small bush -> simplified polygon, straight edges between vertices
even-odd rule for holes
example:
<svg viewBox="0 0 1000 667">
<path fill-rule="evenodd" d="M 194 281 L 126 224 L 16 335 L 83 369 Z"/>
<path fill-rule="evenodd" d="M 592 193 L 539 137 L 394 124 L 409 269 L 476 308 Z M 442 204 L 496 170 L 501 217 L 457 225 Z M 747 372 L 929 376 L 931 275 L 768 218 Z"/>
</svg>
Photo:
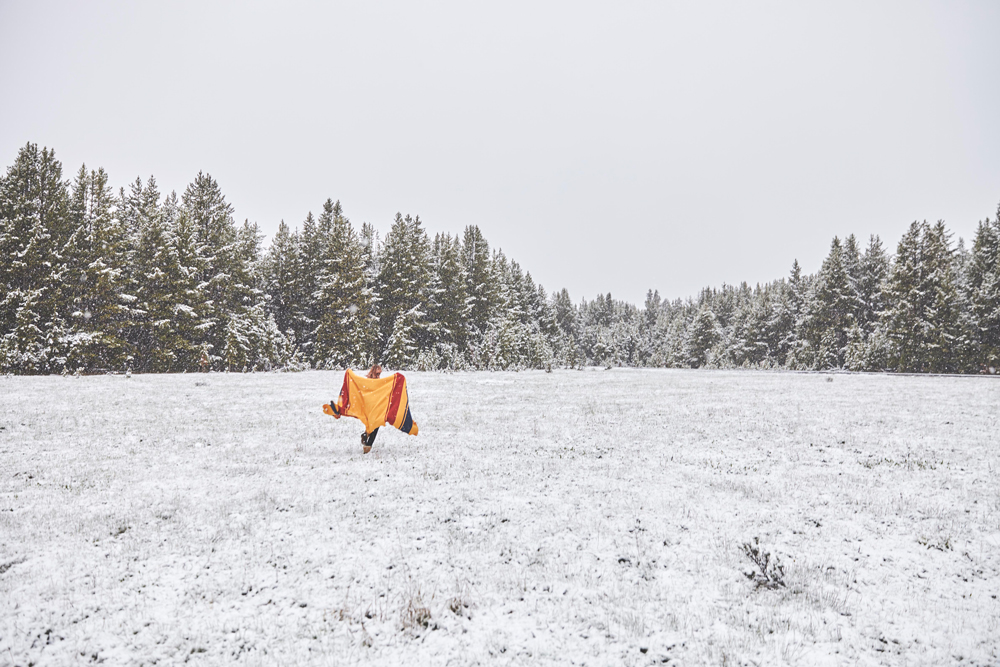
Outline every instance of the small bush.
<svg viewBox="0 0 1000 667">
<path fill-rule="evenodd" d="M 759 537 L 754 537 L 753 542 L 743 543 L 742 549 L 747 558 L 756 566 L 756 570 L 744 573 L 747 578 L 754 582 L 757 588 L 775 589 L 785 587 L 784 576 L 784 567 L 777 556 L 763 550 L 759 543 Z"/>
</svg>

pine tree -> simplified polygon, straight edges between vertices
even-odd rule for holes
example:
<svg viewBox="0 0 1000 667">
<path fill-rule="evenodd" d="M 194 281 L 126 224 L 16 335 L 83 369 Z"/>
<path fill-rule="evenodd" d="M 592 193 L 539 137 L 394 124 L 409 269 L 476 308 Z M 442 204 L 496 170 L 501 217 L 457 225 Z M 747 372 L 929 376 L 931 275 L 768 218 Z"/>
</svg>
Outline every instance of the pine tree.
<svg viewBox="0 0 1000 667">
<path fill-rule="evenodd" d="M 604 295 L 599 294 L 593 301 L 588 302 L 584 300 L 580 307 L 580 334 L 579 338 L 580 350 L 586 360 L 590 363 L 608 367 L 617 365 L 615 340 L 610 331 L 615 321 L 615 306 L 612 296 L 610 293 Z"/>
<path fill-rule="evenodd" d="M 236 239 L 229 254 L 230 298 L 225 320 L 225 332 L 222 351 L 222 363 L 226 370 L 240 370 L 244 371 L 269 370 L 288 361 L 291 353 L 290 345 L 267 310 L 268 297 L 262 288 L 263 283 L 262 260 L 260 246 L 263 237 L 257 224 L 246 220 L 236 233 Z"/>
<path fill-rule="evenodd" d="M 974 371 L 1000 372 L 1000 206 L 998 206 L 996 219 L 979 222 L 970 254 L 966 281 L 971 323 L 977 351 L 971 354 L 970 365 Z"/>
<path fill-rule="evenodd" d="M 885 283 L 889 273 L 890 264 L 889 259 L 883 248 L 880 238 L 876 235 L 871 235 L 869 244 L 860 262 L 857 289 L 860 305 L 857 316 L 857 322 L 866 336 L 871 334 L 878 322 L 880 313 L 886 308 L 884 293 Z"/>
<path fill-rule="evenodd" d="M 679 303 L 658 320 L 658 328 L 663 332 L 662 341 L 659 348 L 663 366 L 672 368 L 683 367 L 689 367 L 687 353 L 687 332 L 688 324 L 684 307 Z"/>
<path fill-rule="evenodd" d="M 798 334 L 806 346 L 806 350 L 800 353 L 799 362 L 816 369 L 829 368 L 839 368 L 844 365 L 850 330 L 855 323 L 854 316 L 858 303 L 848 268 L 857 263 L 853 251 L 846 264 L 844 249 L 839 238 L 835 237 L 832 241 L 830 251 L 813 281 L 804 301 Z"/>
<path fill-rule="evenodd" d="M 129 332 L 127 338 L 134 350 L 133 369 L 142 372 L 173 372 L 194 369 L 197 350 L 193 341 L 193 324 L 185 310 L 188 293 L 194 286 L 194 281 L 183 271 L 173 230 L 178 214 L 178 202 L 176 192 L 166 198 L 162 206 L 158 204 L 159 194 L 154 181 L 151 177 L 138 194 L 133 190 L 132 201 L 136 204 L 132 226 L 138 233 L 130 269 L 136 298 Z"/>
<path fill-rule="evenodd" d="M 491 260 L 491 280 L 492 290 L 487 326 L 480 345 L 478 363 L 492 370 L 499 370 L 524 367 L 522 356 L 522 344 L 521 317 L 524 311 L 519 302 L 519 292 L 518 277 L 502 251 L 494 250 Z"/>
<path fill-rule="evenodd" d="M 776 365 L 783 367 L 788 364 L 789 356 L 795 345 L 795 323 L 798 314 L 795 305 L 794 289 L 789 281 L 779 280 L 773 286 L 773 293 L 771 301 L 771 310 L 767 327 L 769 339 L 770 355 Z M 797 261 L 793 268 L 793 277 L 798 266 Z"/>
<path fill-rule="evenodd" d="M 60 273 L 64 262 L 60 253 L 69 235 L 67 215 L 68 201 L 67 187 L 62 178 L 62 166 L 51 150 L 29 143 L 20 150 L 14 163 L 0 181 L 0 295 L 0 372 L 41 373 L 59 369 L 53 358 L 59 354 L 52 346 L 52 331 L 63 322 L 68 305 L 59 302 Z"/>
<path fill-rule="evenodd" d="M 460 240 L 448 234 L 435 234 L 431 257 L 431 276 L 428 294 L 428 319 L 435 324 L 434 341 L 440 364 L 448 368 L 461 368 L 468 339 L 470 306 L 467 294 L 467 284 Z"/>
<path fill-rule="evenodd" d="M 174 350 L 179 368 L 186 370 L 200 370 L 203 357 L 210 362 L 210 345 L 207 341 L 203 319 L 205 294 L 200 284 L 198 262 L 195 252 L 195 244 L 190 232 L 189 218 L 183 215 L 182 201 L 174 190 L 165 199 L 161 208 L 163 223 L 170 236 L 170 253 L 177 263 L 178 273 L 176 281 L 170 284 L 173 319 L 172 326 L 184 344 Z"/>
<path fill-rule="evenodd" d="M 555 357 L 553 338 L 555 331 L 554 320 L 548 302 L 545 289 L 540 285 L 536 284 L 530 272 L 525 272 L 520 279 L 520 300 L 525 310 L 521 330 L 521 352 L 525 365 L 529 368 L 550 370 Z"/>
<path fill-rule="evenodd" d="M 886 309 L 885 287 L 889 272 L 890 263 L 878 236 L 872 234 L 867 248 L 858 263 L 854 283 L 857 304 L 852 324 L 848 332 L 848 342 L 845 352 L 844 366 L 852 370 L 884 370 L 888 363 L 888 343 L 884 329 L 880 323 L 881 313 Z"/>
<path fill-rule="evenodd" d="M 528 337 L 528 343 L 527 356 L 529 367 L 551 371 L 553 366 L 556 362 L 556 339 L 557 331 L 553 310 L 549 302 L 545 288 L 540 284 L 535 283 L 530 273 L 526 273 L 524 287 L 529 310 Z"/>
<path fill-rule="evenodd" d="M 699 368 L 707 365 L 712 361 L 711 351 L 722 339 L 719 323 L 714 313 L 706 302 L 698 310 L 688 329 L 685 348 L 686 362 L 691 368 Z"/>
<path fill-rule="evenodd" d="M 370 347 L 366 324 L 370 315 L 370 295 L 366 287 L 362 249 L 356 233 L 350 222 L 343 214 L 339 201 L 335 205 L 328 199 L 324 207 L 324 215 L 320 216 L 320 228 L 328 240 L 322 258 L 322 270 L 318 279 L 318 325 L 315 336 L 315 357 L 317 366 L 327 368 L 343 368 L 355 363 L 366 364 L 372 361 L 366 354 Z"/>
<path fill-rule="evenodd" d="M 201 279 L 201 261 L 199 257 L 197 237 L 191 217 L 184 214 L 183 202 L 173 190 L 164 200 L 161 209 L 163 224 L 169 235 L 171 257 L 176 260 L 178 274 L 170 285 L 173 319 L 172 326 L 184 344 L 173 351 L 178 368 L 185 370 L 200 370 L 202 358 L 211 362 L 211 344 L 206 330 L 214 324 L 206 321 L 206 295 Z"/>
<path fill-rule="evenodd" d="M 131 351 L 126 360 L 128 367 L 134 370 L 140 370 L 137 357 L 139 344 L 144 332 L 149 329 L 147 319 L 148 311 L 141 302 L 140 293 L 143 289 L 144 283 L 138 271 L 139 263 L 148 258 L 140 256 L 139 249 L 144 231 L 154 218 L 159 218 L 158 208 L 160 196 L 154 177 L 150 176 L 145 186 L 139 176 L 130 185 L 127 193 L 125 187 L 119 190 L 116 213 L 121 225 L 125 238 L 122 271 L 122 284 L 123 298 L 130 308 L 122 327 L 122 336 L 128 345 Z"/>
<path fill-rule="evenodd" d="M 886 296 L 889 306 L 882 314 L 881 321 L 886 337 L 888 367 L 898 371 L 919 371 L 923 369 L 923 347 L 924 315 L 925 299 L 921 292 L 923 263 L 922 242 L 927 224 L 914 221 L 899 241 L 886 286 Z"/>
<path fill-rule="evenodd" d="M 864 308 L 860 292 L 860 284 L 862 277 L 862 268 L 864 260 L 857 239 L 854 234 L 850 234 L 845 240 L 843 245 L 842 260 L 844 270 L 847 276 L 848 289 L 845 294 L 847 308 L 851 327 L 859 323 L 861 310 Z"/>
<path fill-rule="evenodd" d="M 951 247 L 950 236 L 943 221 L 939 221 L 926 229 L 923 241 L 923 273 L 924 279 L 921 289 L 926 298 L 925 325 L 926 351 L 924 355 L 924 367 L 931 372 L 955 373 L 959 370 L 963 345 L 957 281 L 955 273 L 954 251 Z"/>
<path fill-rule="evenodd" d="M 771 346 L 769 342 L 770 301 L 768 292 L 758 285 L 753 292 L 746 291 L 740 301 L 734 323 L 732 336 L 729 342 L 731 360 L 735 365 L 757 367 L 769 365 L 771 357 Z"/>
<path fill-rule="evenodd" d="M 372 224 L 366 222 L 361 225 L 359 236 L 361 258 L 365 280 L 365 287 L 371 306 L 366 322 L 361 322 L 359 326 L 364 327 L 364 337 L 366 341 L 365 358 L 374 363 L 378 359 L 381 352 L 380 346 L 379 305 L 381 300 L 380 293 L 379 276 L 381 269 L 380 263 L 382 251 L 379 235 Z"/>
<path fill-rule="evenodd" d="M 554 309 L 554 305 L 549 298 L 546 290 L 543 285 L 539 284 L 536 287 L 536 292 L 537 308 L 535 312 L 535 317 L 543 334 L 548 338 L 550 342 L 554 345 L 554 341 L 558 333 L 558 328 Z"/>
<path fill-rule="evenodd" d="M 282 219 L 264 259 L 263 271 L 265 288 L 270 297 L 269 309 L 280 331 L 294 333 L 293 321 L 298 279 L 296 249 L 293 236 L 287 224 Z"/>
<path fill-rule="evenodd" d="M 657 324 L 661 311 L 662 300 L 657 290 L 648 290 L 639 322 L 640 326 L 640 333 L 639 364 L 645 366 L 650 365 L 657 349 L 657 343 L 656 338 L 658 334 Z"/>
<path fill-rule="evenodd" d="M 417 306 L 409 310 L 398 313 L 393 322 L 381 356 L 384 364 L 392 368 L 403 369 L 408 368 L 418 355 L 419 350 L 415 342 L 416 337 L 415 330 L 422 315 Z"/>
<path fill-rule="evenodd" d="M 957 366 L 960 373 L 978 373 L 982 367 L 982 362 L 979 356 L 979 338 L 973 314 L 970 284 L 972 269 L 972 253 L 966 246 L 964 239 L 959 237 L 954 254 L 953 270 L 956 282 L 957 296 L 956 308 L 958 312 L 959 326 L 959 338 L 956 346 Z"/>
<path fill-rule="evenodd" d="M 703 301 L 708 303 L 715 316 L 719 329 L 720 335 L 729 328 L 735 315 L 738 305 L 738 294 L 731 286 L 723 284 L 720 290 L 706 290 Z"/>
<path fill-rule="evenodd" d="M 303 222 L 301 231 L 297 235 L 297 264 L 296 271 L 297 294 L 294 301 L 295 305 L 293 318 L 295 331 L 300 346 L 314 362 L 318 362 L 315 346 L 315 334 L 319 321 L 320 313 L 319 298 L 320 276 L 324 269 L 323 264 L 327 239 L 320 235 L 316 220 L 310 210 Z"/>
<path fill-rule="evenodd" d="M 128 239 L 124 226 L 116 216 L 117 204 L 104 169 L 89 172 L 83 165 L 77 175 L 71 192 L 69 217 L 74 230 L 63 251 L 67 265 L 62 280 L 67 301 L 71 304 L 71 333 L 63 338 L 67 367 L 75 369 L 124 370 L 130 351 L 123 337 L 132 313 L 130 306 L 135 297 L 125 292 L 126 278 L 124 271 Z"/>
<path fill-rule="evenodd" d="M 798 370 L 808 370 L 816 367 L 816 352 L 810 340 L 812 331 L 807 331 L 811 323 L 814 306 L 812 299 L 813 287 L 816 280 L 813 275 L 802 275 L 800 266 L 795 259 L 789 281 L 789 295 L 795 323 L 793 331 L 788 340 L 789 353 L 786 359 L 787 367 Z"/>
<path fill-rule="evenodd" d="M 138 239 L 150 221 L 159 215 L 158 209 L 161 195 L 152 174 L 145 183 L 138 177 L 131 183 L 127 195 L 123 187 L 120 191 L 118 206 L 118 215 L 127 238 L 128 256 L 129 263 L 135 258 Z"/>
<path fill-rule="evenodd" d="M 414 217 L 397 214 L 380 252 L 378 282 L 379 306 L 378 310 L 380 342 L 384 363 L 399 368 L 407 367 L 416 357 L 420 344 L 426 337 L 425 311 L 429 278 L 429 241 L 418 216 Z"/>
<path fill-rule="evenodd" d="M 582 361 L 579 356 L 579 342 L 578 313 L 567 289 L 564 288 L 558 292 L 553 293 L 551 301 L 552 315 L 556 329 L 555 334 L 554 352 L 557 363 L 570 368 L 577 367 Z"/>
<path fill-rule="evenodd" d="M 232 206 L 228 204 L 217 183 L 210 175 L 199 172 L 194 181 L 189 184 L 181 198 L 180 213 L 176 227 L 179 256 L 183 269 L 196 283 L 188 292 L 187 314 L 195 319 L 195 348 L 207 353 L 214 366 L 221 362 L 221 355 L 225 342 L 226 319 L 235 309 L 245 294 L 244 270 L 237 257 L 237 233 Z"/>
<path fill-rule="evenodd" d="M 886 287 L 886 298 L 889 305 L 883 313 L 881 325 L 884 329 L 887 362 L 889 367 L 900 371 L 923 372 L 955 372 L 962 367 L 963 347 L 961 317 L 953 249 L 944 223 L 940 221 L 932 227 L 927 223 L 914 222 L 900 241 Z"/>
<path fill-rule="evenodd" d="M 473 225 L 466 227 L 463 238 L 462 250 L 467 286 L 466 291 L 469 301 L 469 318 L 473 336 L 480 335 L 485 331 L 489 321 L 491 305 L 494 298 L 494 289 L 490 250 L 488 243 L 478 227 Z"/>
</svg>

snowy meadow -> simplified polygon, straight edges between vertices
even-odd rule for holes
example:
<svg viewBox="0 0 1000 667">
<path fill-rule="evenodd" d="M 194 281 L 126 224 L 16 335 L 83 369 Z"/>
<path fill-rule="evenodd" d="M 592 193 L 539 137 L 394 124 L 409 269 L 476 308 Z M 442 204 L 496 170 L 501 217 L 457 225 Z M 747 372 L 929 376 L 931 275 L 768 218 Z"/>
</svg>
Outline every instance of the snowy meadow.
<svg viewBox="0 0 1000 667">
<path fill-rule="evenodd" d="M 987 665 L 1000 663 L 1000 450 L 1000 383 L 997 379 L 667 370 L 592 370 L 508 373 L 407 374 L 417 438 L 383 427 L 371 455 L 361 455 L 359 422 L 322 415 L 321 406 L 340 392 L 341 372 L 0 378 L 0 665 L 127 664 L 446 664 Z"/>
</svg>

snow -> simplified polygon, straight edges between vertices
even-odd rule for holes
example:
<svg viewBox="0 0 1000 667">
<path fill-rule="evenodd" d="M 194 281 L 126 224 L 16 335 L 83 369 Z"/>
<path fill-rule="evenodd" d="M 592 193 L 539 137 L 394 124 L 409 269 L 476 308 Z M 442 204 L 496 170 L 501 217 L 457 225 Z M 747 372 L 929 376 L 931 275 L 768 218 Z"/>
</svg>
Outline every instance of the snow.
<svg viewBox="0 0 1000 667">
<path fill-rule="evenodd" d="M 1000 663 L 1000 484 L 997 480 L 1000 383 L 996 379 L 669 370 L 596 370 L 510 373 L 406 374 L 418 438 L 383 427 L 371 454 L 362 456 L 357 421 L 329 419 L 320 408 L 340 390 L 341 372 L 0 378 L 0 664 L 372 664 L 393 665 L 552 664 L 983 665 Z M 755 540 L 785 567 L 780 586 L 757 586 L 762 576 L 743 549 Z"/>
</svg>

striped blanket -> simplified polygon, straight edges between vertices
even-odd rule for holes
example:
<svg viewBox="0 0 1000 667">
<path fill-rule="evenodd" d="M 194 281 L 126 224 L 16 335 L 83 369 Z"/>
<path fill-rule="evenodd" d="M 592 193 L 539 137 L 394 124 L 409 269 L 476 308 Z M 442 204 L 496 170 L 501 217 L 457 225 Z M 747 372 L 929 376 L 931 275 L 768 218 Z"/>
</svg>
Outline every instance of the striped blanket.
<svg viewBox="0 0 1000 667">
<path fill-rule="evenodd" d="M 410 435 L 418 435 L 418 428 L 410 413 L 405 377 L 400 372 L 383 378 L 372 379 L 361 376 L 348 369 L 345 373 L 343 385 L 339 399 L 323 406 L 324 412 L 338 419 L 342 416 L 355 417 L 363 423 L 368 434 L 386 423 Z"/>
</svg>

